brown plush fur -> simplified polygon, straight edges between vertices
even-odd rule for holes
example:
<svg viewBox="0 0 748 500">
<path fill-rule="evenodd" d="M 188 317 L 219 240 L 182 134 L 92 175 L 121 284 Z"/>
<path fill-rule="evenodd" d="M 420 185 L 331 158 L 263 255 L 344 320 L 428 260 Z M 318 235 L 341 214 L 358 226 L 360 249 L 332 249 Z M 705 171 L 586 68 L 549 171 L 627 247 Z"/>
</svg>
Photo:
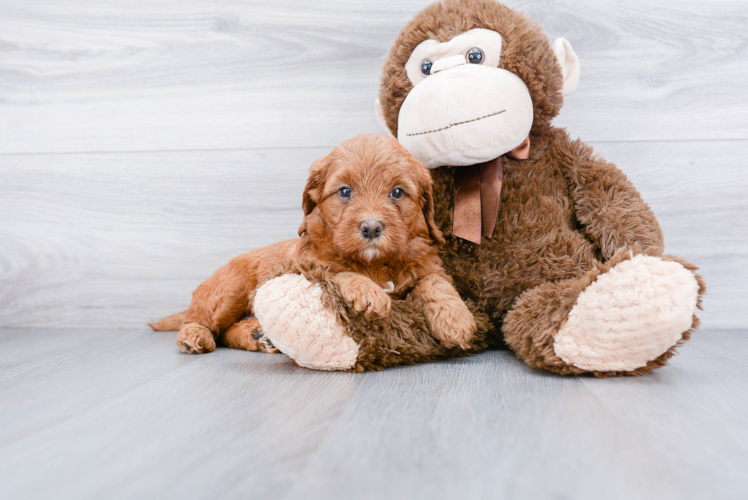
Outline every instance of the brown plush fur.
<svg viewBox="0 0 748 500">
<path fill-rule="evenodd" d="M 627 248 L 621 248 L 606 262 L 596 262 L 594 267 L 579 277 L 560 281 L 547 282 L 526 291 L 518 298 L 506 316 L 503 330 L 505 342 L 523 359 L 531 366 L 541 367 L 563 374 L 583 374 L 589 372 L 568 364 L 556 356 L 553 345 L 555 335 L 563 326 L 580 293 L 600 275 L 622 262 L 631 258 L 635 253 Z M 698 326 L 698 320 L 694 314 L 692 327 L 684 333 L 680 341 L 665 353 L 636 370 L 625 372 L 608 371 L 604 372 L 595 371 L 591 374 L 600 377 L 607 377 L 623 375 L 644 375 L 655 369 L 666 365 L 667 360 L 675 354 L 676 348 L 689 339 L 692 333 Z M 663 259 L 682 263 L 688 270 L 695 271 L 695 266 L 673 256 L 667 256 Z M 705 285 L 700 276 L 696 274 L 700 296 L 705 290 Z"/>
<path fill-rule="evenodd" d="M 343 303 L 368 321 L 388 316 L 392 299 L 383 291 L 389 281 L 394 284 L 393 297 L 403 297 L 412 290 L 415 296 L 412 302 L 419 304 L 434 344 L 443 344 L 446 349 L 457 343 L 465 350 L 476 328 L 475 321 L 455 290 L 443 268 L 437 252 L 443 238 L 433 220 L 433 201 L 430 173 L 394 139 L 383 135 L 365 135 L 346 141 L 312 165 L 303 196 L 304 220 L 299 230 L 300 238 L 253 250 L 231 260 L 196 289 L 189 309 L 151 325 L 154 330 L 180 329 L 177 342 L 181 350 L 192 354 L 215 350 L 216 340 L 230 347 L 271 352 L 278 352 L 264 336 L 257 320 L 251 317 L 254 292 L 268 277 L 274 267 L 284 259 L 314 263 L 326 270 L 326 278 L 332 282 Z M 369 220 L 376 220 L 384 227 L 379 238 L 367 239 L 362 234 L 361 224 Z M 399 198 L 390 195 L 397 187 L 404 193 Z M 341 188 L 349 188 L 352 196 L 341 196 Z M 431 301 L 441 304 L 439 308 L 432 307 Z"/>
<path fill-rule="evenodd" d="M 286 260 L 275 268 L 269 275 L 267 279 L 288 273 L 303 274 L 308 280 L 322 288 L 324 305 L 337 314 L 341 324 L 345 325 L 349 335 L 359 343 L 359 355 L 356 365 L 349 371 L 381 370 L 385 367 L 435 361 L 453 357 L 463 357 L 483 351 L 488 347 L 484 336 L 490 327 L 487 315 L 480 312 L 469 300 L 466 307 L 474 314 L 477 333 L 468 340 L 465 347 L 449 346 L 435 338 L 431 333 L 424 314 L 427 305 L 413 292 L 403 299 L 394 299 L 388 316 L 384 318 L 367 316 L 358 313 L 349 306 L 337 284 L 333 274 L 318 263 Z"/>
<path fill-rule="evenodd" d="M 548 39 L 536 23 L 492 0 L 448 0 L 427 6 L 404 27 L 393 46 L 385 64 L 379 96 L 389 128 L 396 136 L 399 109 L 412 86 L 403 68 L 413 49 L 427 38 L 444 41 L 473 28 L 487 28 L 501 33 L 503 42 L 500 66 L 520 77 L 529 89 L 534 107 L 530 157 L 521 161 L 505 158 L 500 211 L 493 236 L 476 245 L 451 235 L 453 208 L 453 170 L 447 166 L 434 170 L 434 220 L 443 232 L 446 242 L 439 253 L 461 296 L 470 303 L 475 317 L 488 319 L 491 324 L 480 324 L 488 345 L 507 345 L 530 366 L 564 374 L 591 373 L 596 376 L 641 375 L 665 364 L 675 351 L 675 346 L 642 368 L 629 372 L 588 372 L 567 364 L 555 355 L 552 342 L 580 293 L 602 273 L 634 254 L 662 255 L 665 243 L 655 216 L 623 173 L 612 164 L 595 155 L 590 147 L 579 141 L 572 141 L 566 132 L 549 124 L 562 105 L 562 74 Z M 423 322 L 420 308 L 408 309 L 408 304 L 395 303 L 388 318 L 378 320 L 368 332 L 352 319 L 348 319 L 353 338 L 361 341 L 358 368 L 374 369 L 421 360 L 438 359 L 448 354 L 427 337 L 417 332 Z M 692 328 L 683 334 L 679 345 L 688 339 L 699 323 L 694 315 Z M 695 266 L 670 256 L 665 259 L 679 261 L 688 269 L 695 272 Z M 696 274 L 702 296 L 704 283 Z M 401 346 L 401 339 L 418 345 Z"/>
</svg>

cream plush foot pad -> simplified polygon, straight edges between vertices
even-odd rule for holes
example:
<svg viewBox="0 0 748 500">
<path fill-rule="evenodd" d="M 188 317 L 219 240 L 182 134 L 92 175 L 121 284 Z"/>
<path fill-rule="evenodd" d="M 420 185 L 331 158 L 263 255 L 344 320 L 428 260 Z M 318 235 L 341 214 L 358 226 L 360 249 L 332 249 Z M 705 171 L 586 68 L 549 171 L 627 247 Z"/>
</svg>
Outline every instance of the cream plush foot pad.
<svg viewBox="0 0 748 500">
<path fill-rule="evenodd" d="M 319 286 L 310 282 L 303 275 L 287 274 L 268 281 L 257 290 L 254 302 L 254 312 L 266 335 L 277 348 L 301 366 L 312 369 L 332 371 L 351 369 L 357 361 L 359 349 L 358 344 L 346 332 L 334 312 L 324 307 L 321 299 L 322 291 Z"/>
<path fill-rule="evenodd" d="M 638 255 L 629 260 L 621 262 L 606 273 L 601 275 L 580 294 L 565 324 L 556 335 L 554 345 L 555 354 L 566 362 L 579 368 L 598 371 L 631 371 L 658 357 L 679 341 L 681 337 L 692 325 L 692 317 L 696 309 L 699 287 L 694 275 L 680 264 L 645 255 Z"/>
</svg>

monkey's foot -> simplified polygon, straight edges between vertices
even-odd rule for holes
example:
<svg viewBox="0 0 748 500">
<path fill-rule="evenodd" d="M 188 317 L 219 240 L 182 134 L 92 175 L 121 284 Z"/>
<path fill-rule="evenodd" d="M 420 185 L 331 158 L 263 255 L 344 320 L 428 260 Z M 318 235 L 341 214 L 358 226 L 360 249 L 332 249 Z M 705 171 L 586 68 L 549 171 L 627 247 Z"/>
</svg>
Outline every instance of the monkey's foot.
<svg viewBox="0 0 748 500">
<path fill-rule="evenodd" d="M 259 321 L 268 339 L 279 349 L 300 366 L 312 369 L 332 371 L 351 369 L 356 363 L 359 351 L 358 343 L 348 335 L 346 329 L 339 321 L 336 313 L 323 305 L 321 286 L 311 282 L 301 275 L 293 274 L 286 274 L 267 281 L 257 290 L 253 307 L 255 315 Z"/>
<path fill-rule="evenodd" d="M 691 327 L 699 293 L 699 285 L 694 274 L 679 263 L 644 255 L 638 255 L 617 265 L 601 275 L 580 294 L 565 323 L 554 337 L 554 353 L 568 364 L 589 371 L 631 371 L 644 366 L 673 347 Z"/>
</svg>

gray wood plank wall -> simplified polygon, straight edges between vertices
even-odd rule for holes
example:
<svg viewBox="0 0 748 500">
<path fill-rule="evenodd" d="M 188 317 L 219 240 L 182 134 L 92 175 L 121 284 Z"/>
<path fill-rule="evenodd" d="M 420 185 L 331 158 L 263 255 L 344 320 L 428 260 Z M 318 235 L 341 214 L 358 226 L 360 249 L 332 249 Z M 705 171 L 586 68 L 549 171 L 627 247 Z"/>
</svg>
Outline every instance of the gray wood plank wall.
<svg viewBox="0 0 748 500">
<path fill-rule="evenodd" d="M 0 327 L 110 326 L 127 328 L 186 307 L 192 289 L 232 255 L 294 235 L 300 220 L 300 196 L 308 165 L 347 137 L 379 130 L 372 111 L 382 64 L 397 31 L 428 1 L 245 1 L 213 0 L 104 1 L 62 0 L 56 2 L 0 0 Z M 630 176 L 660 218 L 670 252 L 699 264 L 710 288 L 702 318 L 708 328 L 745 328 L 748 324 L 748 176 L 745 171 L 748 154 L 748 9 L 743 1 L 577 1 L 548 2 L 531 0 L 506 2 L 538 20 L 551 39 L 561 35 L 570 40 L 583 62 L 580 89 L 568 99 L 556 123 L 589 143 Z"/>
</svg>

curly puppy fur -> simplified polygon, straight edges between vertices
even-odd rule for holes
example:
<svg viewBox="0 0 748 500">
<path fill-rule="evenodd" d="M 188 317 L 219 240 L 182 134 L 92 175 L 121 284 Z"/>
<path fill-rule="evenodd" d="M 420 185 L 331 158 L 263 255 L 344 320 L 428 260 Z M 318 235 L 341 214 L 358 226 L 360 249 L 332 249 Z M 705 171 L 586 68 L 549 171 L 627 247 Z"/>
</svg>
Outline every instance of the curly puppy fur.
<svg viewBox="0 0 748 500">
<path fill-rule="evenodd" d="M 444 240 L 433 220 L 432 182 L 429 172 L 394 139 L 383 135 L 375 134 L 357 137 L 345 142 L 312 165 L 303 196 L 304 221 L 299 229 L 300 238 L 284 241 L 240 255 L 218 270 L 195 290 L 191 304 L 187 311 L 165 318 L 150 326 L 155 330 L 180 329 L 177 342 L 182 352 L 199 353 L 213 351 L 217 341 L 229 347 L 258 351 L 278 352 L 264 335 L 256 318 L 251 317 L 255 289 L 267 279 L 273 267 L 285 259 L 315 263 L 325 270 L 325 279 L 333 283 L 338 297 L 350 309 L 353 319 L 360 313 L 362 321 L 372 321 L 390 315 L 391 297 L 403 299 L 412 291 L 415 296 L 408 304 L 419 307 L 432 343 L 449 348 L 456 344 L 465 350 L 477 328 L 475 321 L 455 290 L 438 257 L 438 247 Z M 394 286 L 390 296 L 382 289 Z"/>
<path fill-rule="evenodd" d="M 675 351 L 675 346 L 643 367 L 627 372 L 591 372 L 566 364 L 553 353 L 553 338 L 581 293 L 595 278 L 632 254 L 662 256 L 664 246 L 663 235 L 654 214 L 625 175 L 616 166 L 595 155 L 590 147 L 578 140 L 572 141 L 566 131 L 550 125 L 562 106 L 562 72 L 545 34 L 535 22 L 492 0 L 447 0 L 432 4 L 415 16 L 401 31 L 385 62 L 379 96 L 387 126 L 396 137 L 399 111 L 412 86 L 404 66 L 414 48 L 428 38 L 443 42 L 474 28 L 492 29 L 502 34 L 503 44 L 499 66 L 519 76 L 528 88 L 535 108 L 529 159 L 520 161 L 505 157 L 500 212 L 493 236 L 478 246 L 453 236 L 453 168 L 443 167 L 433 170 L 435 222 L 442 229 L 446 242 L 439 253 L 462 298 L 473 304 L 476 317 L 489 317 L 486 342 L 495 346 L 506 344 L 530 366 L 563 374 L 589 373 L 602 377 L 614 375 L 641 375 L 665 364 Z M 703 280 L 695 273 L 696 267 L 675 257 L 664 257 L 680 263 L 695 274 L 701 296 L 705 290 Z M 381 324 L 387 336 L 408 335 L 407 328 Z M 405 359 L 383 355 L 376 368 L 387 362 L 400 365 Z M 695 316 L 691 328 L 684 332 L 677 345 L 684 343 L 699 324 Z M 407 320 L 417 325 L 422 319 L 412 316 Z M 418 352 L 428 353 L 428 341 L 421 347 Z"/>
</svg>

